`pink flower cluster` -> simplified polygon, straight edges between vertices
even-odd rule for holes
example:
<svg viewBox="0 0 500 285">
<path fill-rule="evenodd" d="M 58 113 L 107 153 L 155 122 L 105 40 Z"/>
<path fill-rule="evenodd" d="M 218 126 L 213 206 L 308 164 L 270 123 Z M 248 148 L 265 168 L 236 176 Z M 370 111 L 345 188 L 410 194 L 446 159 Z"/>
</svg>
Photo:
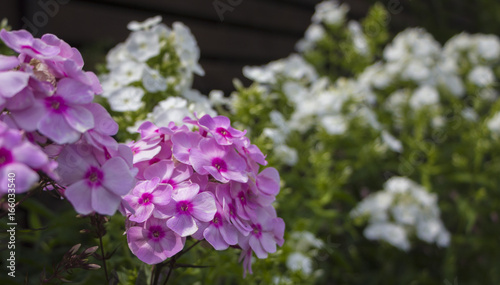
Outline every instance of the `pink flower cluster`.
<svg viewBox="0 0 500 285">
<path fill-rule="evenodd" d="M 2 110 L 0 130 L 0 182 L 5 180 L 7 172 L 23 172 L 16 175 L 25 180 L 18 189 L 17 193 L 29 190 L 39 179 L 37 171 L 43 171 L 53 178 L 62 186 L 67 188 L 63 193 L 79 213 L 86 214 L 93 212 L 110 215 L 116 212 L 122 200 L 122 196 L 128 193 L 135 184 L 135 175 L 138 171 L 132 167 L 132 152 L 127 146 L 118 144 L 111 136 L 117 134 L 118 126 L 105 109 L 98 104 L 92 103 L 95 94 L 100 94 L 102 89 L 96 75 L 82 70 L 84 64 L 80 52 L 52 34 L 46 34 L 39 40 L 24 30 L 8 32 L 3 29 L 0 33 L 0 38 L 6 45 L 19 54 L 18 56 L 0 56 L 0 106 Z"/>
<path fill-rule="evenodd" d="M 193 132 L 186 125 L 178 126 L 171 122 L 168 127 L 158 127 L 150 122 L 143 123 L 139 129 L 142 139 L 130 145 L 134 153 L 134 166 L 138 168 L 138 182 L 132 192 L 124 197 L 132 209 L 126 209 L 124 214 L 128 215 L 127 236 L 130 249 L 139 259 L 149 264 L 159 263 L 179 252 L 184 246 L 185 238 L 189 236 L 199 240 L 204 239 L 217 250 L 226 250 L 229 246 L 242 248 L 245 272 L 251 270 L 252 251 L 259 258 L 266 258 L 268 254 L 276 251 L 277 245 L 282 246 L 285 225 L 282 219 L 277 217 L 276 212 L 272 204 L 280 189 L 280 179 L 277 170 L 273 168 L 266 168 L 259 173 L 260 165 L 267 165 L 265 157 L 256 145 L 251 145 L 245 133 L 232 128 L 228 118 L 221 116 L 213 117 L 206 115 L 198 120 L 184 119 L 184 122 L 194 126 Z"/>
</svg>

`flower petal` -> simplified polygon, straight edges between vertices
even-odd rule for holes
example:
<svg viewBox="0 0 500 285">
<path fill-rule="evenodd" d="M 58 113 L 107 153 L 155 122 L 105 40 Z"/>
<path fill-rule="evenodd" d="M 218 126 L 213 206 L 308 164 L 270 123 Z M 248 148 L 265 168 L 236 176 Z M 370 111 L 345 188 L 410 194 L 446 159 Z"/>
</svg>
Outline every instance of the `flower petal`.
<svg viewBox="0 0 500 285">
<path fill-rule="evenodd" d="M 192 216 L 190 215 L 183 214 L 179 214 L 179 215 L 174 216 L 167 221 L 167 226 L 182 237 L 188 236 L 194 234 L 197 230 L 198 228 Z"/>
<path fill-rule="evenodd" d="M 135 178 L 131 175 L 130 169 L 124 160 L 120 157 L 115 157 L 110 159 L 102 166 L 102 170 L 104 174 L 104 179 L 103 184 L 107 189 L 120 196 L 127 195 L 133 187 L 135 182 Z"/>
<path fill-rule="evenodd" d="M 92 207 L 97 213 L 105 215 L 113 215 L 116 211 L 121 201 L 121 197 L 117 195 L 103 187 L 96 187 L 92 189 Z"/>
<path fill-rule="evenodd" d="M 93 212 L 92 203 L 92 192 L 84 179 L 73 184 L 66 188 L 65 193 L 64 193 L 66 197 L 71 203 L 75 209 L 79 214 L 87 215 Z"/>
</svg>

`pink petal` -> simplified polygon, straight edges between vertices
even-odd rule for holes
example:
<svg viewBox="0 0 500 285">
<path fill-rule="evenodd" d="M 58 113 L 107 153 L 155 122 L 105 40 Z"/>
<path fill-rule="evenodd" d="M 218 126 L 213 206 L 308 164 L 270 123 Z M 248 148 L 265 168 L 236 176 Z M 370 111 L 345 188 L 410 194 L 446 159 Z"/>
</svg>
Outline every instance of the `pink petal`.
<svg viewBox="0 0 500 285">
<path fill-rule="evenodd" d="M 104 179 L 103 184 L 107 189 L 111 191 L 115 194 L 121 196 L 125 195 L 130 192 L 135 182 L 135 178 L 131 175 L 130 170 L 128 166 L 124 160 L 120 157 L 115 157 L 110 159 L 102 166 L 102 170 L 104 174 Z"/>
<path fill-rule="evenodd" d="M 27 45 L 31 45 L 34 39 L 32 35 L 28 32 L 25 30 L 13 31 L 9 32 L 5 30 L 1 30 L 3 31 L 0 31 L 0 37 L 7 46 L 19 53 L 21 52 L 21 47 Z"/>
<path fill-rule="evenodd" d="M 32 188 L 39 179 L 39 177 L 37 173 L 24 164 L 15 162 L 3 166 L 0 170 L 0 192 L 7 193 L 9 188 L 8 186 L 11 182 L 7 181 L 9 177 L 8 174 L 13 172 L 16 176 L 14 181 L 16 193 L 22 193 L 26 192 Z"/>
<path fill-rule="evenodd" d="M 73 79 L 68 78 L 64 78 L 59 80 L 57 86 L 56 95 L 63 97 L 65 101 L 70 103 L 77 104 L 87 104 L 92 102 L 94 95 L 91 87 Z"/>
<path fill-rule="evenodd" d="M 47 112 L 43 105 L 39 100 L 35 100 L 32 106 L 22 110 L 16 110 L 11 112 L 12 117 L 19 127 L 29 132 L 37 130 L 38 126 L 40 122 Z"/>
<path fill-rule="evenodd" d="M 207 157 L 204 153 L 197 149 L 192 149 L 189 157 L 189 161 L 192 166 L 197 173 L 204 175 L 208 174 L 208 170 L 205 170 L 204 166 L 208 166 L 211 165 L 211 161 L 209 157 Z"/>
<path fill-rule="evenodd" d="M 219 228 L 219 230 L 221 234 L 225 241 L 226 242 L 230 245 L 234 245 L 238 243 L 238 232 L 234 226 L 230 224 L 225 224 L 225 225 Z"/>
<path fill-rule="evenodd" d="M 238 154 L 236 152 L 234 149 L 229 150 L 224 157 L 224 161 L 225 161 L 229 170 L 238 171 L 244 171 L 246 168 L 246 163 L 244 159 Z"/>
<path fill-rule="evenodd" d="M 201 118 L 199 120 L 199 124 L 203 126 L 204 126 L 210 130 L 215 129 L 217 126 L 216 122 L 214 120 L 210 115 L 206 114 Z"/>
<path fill-rule="evenodd" d="M 140 260 L 148 264 L 156 264 L 161 262 L 165 260 L 167 256 L 160 252 L 155 252 L 153 245 L 148 242 L 147 237 L 147 230 L 139 227 L 131 227 L 127 232 L 127 240 L 130 248 L 133 254 L 137 256 Z"/>
<path fill-rule="evenodd" d="M 31 89 L 32 88 L 25 88 L 22 90 L 14 96 L 8 99 L 6 107 L 11 111 L 16 110 L 22 110 L 28 108 L 34 104 L 35 100 L 34 95 Z"/>
<path fill-rule="evenodd" d="M 15 95 L 25 88 L 28 84 L 29 74 L 23 72 L 17 71 L 8 71 L 6 72 L 0 72 L 0 95 L 7 98 L 13 97 Z"/>
<path fill-rule="evenodd" d="M 276 243 L 274 239 L 272 234 L 268 232 L 263 232 L 261 238 L 260 236 L 260 241 L 264 250 L 269 253 L 273 253 L 276 252 Z"/>
<path fill-rule="evenodd" d="M 121 197 L 109 191 L 103 187 L 96 187 L 91 190 L 92 192 L 92 208 L 98 213 L 104 215 L 113 215 L 116 211 L 121 201 Z"/>
<path fill-rule="evenodd" d="M 173 232 L 174 231 L 167 231 L 164 238 L 160 240 L 160 244 L 166 257 L 170 257 L 174 255 L 182 250 L 184 246 L 184 244 L 181 237 Z"/>
<path fill-rule="evenodd" d="M 152 179 L 155 177 L 159 177 L 161 181 L 165 179 L 169 179 L 174 169 L 174 166 L 172 161 L 162 160 L 148 167 L 144 170 L 144 178 L 147 179 Z"/>
<path fill-rule="evenodd" d="M 221 175 L 228 180 L 231 180 L 239 182 L 244 183 L 248 182 L 248 174 L 247 176 L 244 172 L 236 171 L 225 171 L 227 172 L 223 172 Z"/>
<path fill-rule="evenodd" d="M 224 250 L 228 248 L 229 246 L 225 241 L 222 236 L 218 229 L 214 226 L 211 225 L 206 228 L 203 233 L 204 238 L 213 246 L 215 250 Z"/>
<path fill-rule="evenodd" d="M 174 216 L 167 221 L 167 226 L 176 233 L 180 235 L 182 237 L 188 236 L 194 234 L 197 230 L 198 228 L 192 216 L 190 215 L 181 214 L 179 215 Z"/>
<path fill-rule="evenodd" d="M 213 220 L 216 210 L 217 212 L 214 196 L 206 192 L 202 192 L 195 196 L 192 201 L 192 210 L 191 214 L 197 219 L 204 222 L 208 222 Z"/>
<path fill-rule="evenodd" d="M 175 189 L 173 195 L 172 194 L 172 199 L 178 202 L 181 201 L 190 201 L 198 194 L 200 189 L 198 184 L 193 183 L 186 186 Z"/>
<path fill-rule="evenodd" d="M 0 71 L 4 71 L 8 70 L 13 69 L 19 65 L 19 61 L 17 57 L 15 56 L 10 56 L 0 55 Z"/>
<path fill-rule="evenodd" d="M 75 130 L 68 124 L 66 120 L 62 114 L 54 113 L 48 113 L 39 123 L 39 131 L 50 139 L 59 144 L 73 143 L 77 141 L 80 137 L 81 133 Z"/>
<path fill-rule="evenodd" d="M 225 183 L 229 182 L 229 179 L 225 178 L 223 174 L 216 168 L 213 166 L 204 166 L 203 168 L 211 175 L 217 180 L 223 183 Z"/>
<path fill-rule="evenodd" d="M 268 256 L 267 252 L 264 250 L 260 242 L 256 237 L 252 236 L 250 236 L 249 241 L 250 246 L 255 253 L 258 258 L 261 259 L 267 258 Z"/>
<path fill-rule="evenodd" d="M 92 203 L 92 190 L 88 186 L 86 180 L 82 180 L 73 184 L 65 189 L 65 196 L 71 203 L 75 209 L 79 214 L 87 215 L 93 212 Z"/>
<path fill-rule="evenodd" d="M 135 210 L 135 214 L 129 217 L 131 218 L 128 218 L 132 221 L 136 222 L 141 223 L 147 220 L 151 215 L 154 209 L 155 208 L 153 204 L 149 204 L 147 205 L 136 205 L 138 206 L 134 208 Z"/>
<path fill-rule="evenodd" d="M 230 122 L 229 118 L 228 118 L 224 116 L 217 116 L 213 118 L 214 123 L 215 121 L 216 127 L 222 127 L 228 129 L 226 128 L 230 127 Z M 201 123 L 201 118 L 200 121 Z"/>
<path fill-rule="evenodd" d="M 92 114 L 89 110 L 82 106 L 72 106 L 67 109 L 65 118 L 70 126 L 74 129 L 81 133 L 83 133 L 93 128 L 94 128 L 94 118 Z"/>
<path fill-rule="evenodd" d="M 28 142 L 24 142 L 19 146 L 15 148 L 12 152 L 16 160 L 24 163 L 28 165 L 33 168 L 38 169 L 42 168 L 44 165 L 48 163 L 48 158 L 46 154 L 38 147 Z"/>
<path fill-rule="evenodd" d="M 171 201 L 172 189 L 170 185 L 166 185 L 169 186 L 165 189 L 158 189 L 153 192 L 154 197 L 154 201 L 153 199 L 155 205 L 166 205 Z"/>
<path fill-rule="evenodd" d="M 275 196 L 279 193 L 280 189 L 280 177 L 278 171 L 274 168 L 270 167 L 265 169 L 257 176 L 256 183 L 259 190 L 266 194 Z"/>
<path fill-rule="evenodd" d="M 180 164 L 178 165 L 173 167 L 173 172 L 171 176 L 171 179 L 177 183 L 183 182 L 184 181 L 190 178 L 193 173 L 192 167 L 182 164 Z"/>
</svg>

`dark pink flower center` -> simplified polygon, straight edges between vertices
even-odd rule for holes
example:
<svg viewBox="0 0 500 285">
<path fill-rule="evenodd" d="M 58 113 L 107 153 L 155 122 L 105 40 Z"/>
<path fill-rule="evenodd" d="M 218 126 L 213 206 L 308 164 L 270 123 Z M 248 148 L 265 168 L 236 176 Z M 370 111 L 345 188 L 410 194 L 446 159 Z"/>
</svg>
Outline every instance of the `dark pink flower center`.
<svg viewBox="0 0 500 285">
<path fill-rule="evenodd" d="M 230 134 L 225 128 L 220 127 L 216 129 L 216 133 L 220 134 L 221 135 L 226 138 L 232 138 L 231 132 Z"/>
<path fill-rule="evenodd" d="M 214 158 L 212 161 L 212 166 L 216 168 L 219 172 L 223 172 L 227 171 L 227 166 L 225 162 L 225 161 L 220 158 Z"/>
<path fill-rule="evenodd" d="M 86 179 L 89 186 L 100 186 L 102 182 L 103 178 L 103 173 L 99 168 L 92 166 L 91 166 L 85 175 L 85 179 Z"/>
<path fill-rule="evenodd" d="M 262 228 L 260 224 L 253 224 L 252 227 L 252 232 L 251 232 L 255 237 L 260 238 L 262 235 Z"/>
<path fill-rule="evenodd" d="M 160 159 L 156 157 L 152 158 L 149 162 L 149 165 L 151 165 L 160 161 Z"/>
<path fill-rule="evenodd" d="M 232 217 L 236 217 L 236 210 L 233 204 L 232 203 L 228 205 L 229 209 L 229 215 Z"/>
<path fill-rule="evenodd" d="M 242 205 L 246 205 L 246 199 L 245 195 L 243 191 L 241 191 L 238 193 L 238 197 L 240 200 Z"/>
<path fill-rule="evenodd" d="M 191 213 L 192 208 L 192 204 L 188 201 L 181 201 L 176 204 L 177 209 L 177 212 L 180 214 L 185 214 L 187 215 Z"/>
<path fill-rule="evenodd" d="M 59 96 L 50 96 L 52 97 L 47 97 L 45 100 L 46 107 L 57 113 L 61 113 L 65 111 L 67 108 L 67 106 L 63 98 Z"/>
<path fill-rule="evenodd" d="M 165 179 L 167 180 L 163 180 L 162 183 L 168 184 L 172 186 L 173 189 L 175 189 L 177 185 L 177 184 L 174 180 L 170 179 Z"/>
<path fill-rule="evenodd" d="M 140 198 L 139 197 L 138 203 L 142 205 L 147 205 L 151 204 L 153 199 L 153 195 L 150 193 L 143 193 Z"/>
<path fill-rule="evenodd" d="M 148 235 L 148 239 L 149 239 L 155 242 L 159 242 L 161 239 L 165 237 L 165 232 L 161 226 L 150 226 L 149 229 Z"/>
<path fill-rule="evenodd" d="M 2 166 L 10 163 L 13 161 L 13 157 L 11 152 L 8 149 L 2 148 L 0 150 L 0 166 Z"/>
<path fill-rule="evenodd" d="M 212 224 L 217 228 L 221 227 L 222 225 L 223 227 L 223 222 L 221 214 L 217 212 L 214 217 L 215 218 L 211 221 L 211 225 Z"/>
</svg>

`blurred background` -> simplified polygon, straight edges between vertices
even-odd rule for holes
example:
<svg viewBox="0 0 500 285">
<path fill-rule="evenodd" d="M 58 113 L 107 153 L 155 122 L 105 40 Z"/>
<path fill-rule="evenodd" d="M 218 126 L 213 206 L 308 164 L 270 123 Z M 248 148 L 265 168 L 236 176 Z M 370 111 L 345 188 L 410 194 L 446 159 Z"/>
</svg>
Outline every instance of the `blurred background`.
<svg viewBox="0 0 500 285">
<path fill-rule="evenodd" d="M 190 271 L 177 277 L 188 285 L 200 280 L 214 284 L 500 284 L 500 249 L 498 245 L 500 233 L 500 147 L 500 102 L 499 98 L 500 58 L 500 2 L 496 0 L 467 1 L 463 0 L 382 0 L 329 1 L 309 0 L 26 0 L 1 0 L 0 20 L 6 17 L 13 29 L 25 28 L 36 36 L 53 33 L 81 51 L 88 70 L 94 70 L 108 81 L 113 71 L 103 69 L 107 52 L 129 36 L 128 23 L 160 15 L 167 26 L 179 20 L 191 30 L 201 53 L 199 62 L 205 71 L 205 76 L 195 76 L 192 88 L 206 94 L 215 89 L 221 90 L 233 100 L 224 101 L 223 95 L 210 97 L 210 105 L 190 92 L 169 89 L 154 98 L 188 100 L 228 116 L 236 128 L 248 130 L 248 136 L 268 157 L 269 164 L 280 171 L 282 186 L 276 205 L 278 213 L 286 222 L 286 244 L 275 254 L 254 263 L 255 274 L 243 280 L 235 252 L 216 252 L 200 248 L 190 261 L 218 265 L 212 270 Z M 42 208 L 38 203 L 27 204 L 27 219 L 32 228 L 43 229 L 39 216 L 59 226 L 26 237 L 42 254 L 32 266 L 38 270 L 45 264 L 53 264 L 66 248 L 57 249 L 56 236 L 62 245 L 79 239 L 77 232 L 85 225 L 74 222 L 74 212 L 66 203 L 64 215 L 53 212 L 53 200 L 46 199 Z M 125 256 L 113 260 L 120 273 L 135 280 L 137 260 L 131 257 L 123 241 L 119 253 Z M 142 109 L 110 112 L 122 127 L 146 117 L 157 101 Z M 159 104 L 147 117 L 157 124 L 167 114 L 192 105 Z M 108 227 L 112 240 L 122 239 L 123 219 L 115 216 Z M 244 75 L 243 66 L 266 65 L 265 67 L 247 68 Z M 118 120 L 131 114 L 134 121 Z M 297 52 L 300 43 L 310 46 Z M 187 64 L 195 64 L 198 59 L 193 56 Z M 23 262 L 33 259 L 30 251 Z M 186 76 L 175 67 L 175 75 Z M 135 82 L 129 86 L 142 86 L 143 82 Z M 243 84 L 232 84 L 235 77 Z M 400 191 L 410 195 L 399 197 Z"/>
<path fill-rule="evenodd" d="M 45 33 L 53 33 L 81 50 L 86 62 L 86 70 L 95 70 L 96 63 L 102 62 L 107 51 L 118 43 L 125 40 L 129 32 L 125 25 L 132 20 L 140 21 L 156 15 L 162 15 L 165 23 L 170 26 L 174 21 L 181 21 L 189 27 L 197 40 L 201 51 L 200 65 L 207 71 L 205 76 L 196 78 L 193 87 L 206 94 L 213 89 L 223 90 L 227 94 L 234 90 L 232 78 L 243 78 L 241 71 L 244 65 L 260 65 L 287 56 L 294 51 L 294 45 L 303 35 L 308 26 L 315 6 L 320 0 L 244 0 L 232 1 L 235 5 L 223 13 L 221 18 L 214 6 L 218 1 L 196 0 L 187 1 L 181 0 L 39 0 L 1 0 L 0 19 L 7 17 L 13 29 L 25 28 L 36 35 L 40 36 Z M 419 26 L 428 30 L 441 44 L 458 32 L 465 31 L 469 32 L 498 33 L 500 29 L 500 3 L 490 0 L 470 1 L 464 0 L 418 1 L 396 0 L 381 1 L 390 13 L 389 28 L 394 35 L 408 27 Z M 345 1 L 350 7 L 348 18 L 357 20 L 365 16 L 370 6 L 377 1 L 367 0 L 351 0 Z"/>
</svg>

